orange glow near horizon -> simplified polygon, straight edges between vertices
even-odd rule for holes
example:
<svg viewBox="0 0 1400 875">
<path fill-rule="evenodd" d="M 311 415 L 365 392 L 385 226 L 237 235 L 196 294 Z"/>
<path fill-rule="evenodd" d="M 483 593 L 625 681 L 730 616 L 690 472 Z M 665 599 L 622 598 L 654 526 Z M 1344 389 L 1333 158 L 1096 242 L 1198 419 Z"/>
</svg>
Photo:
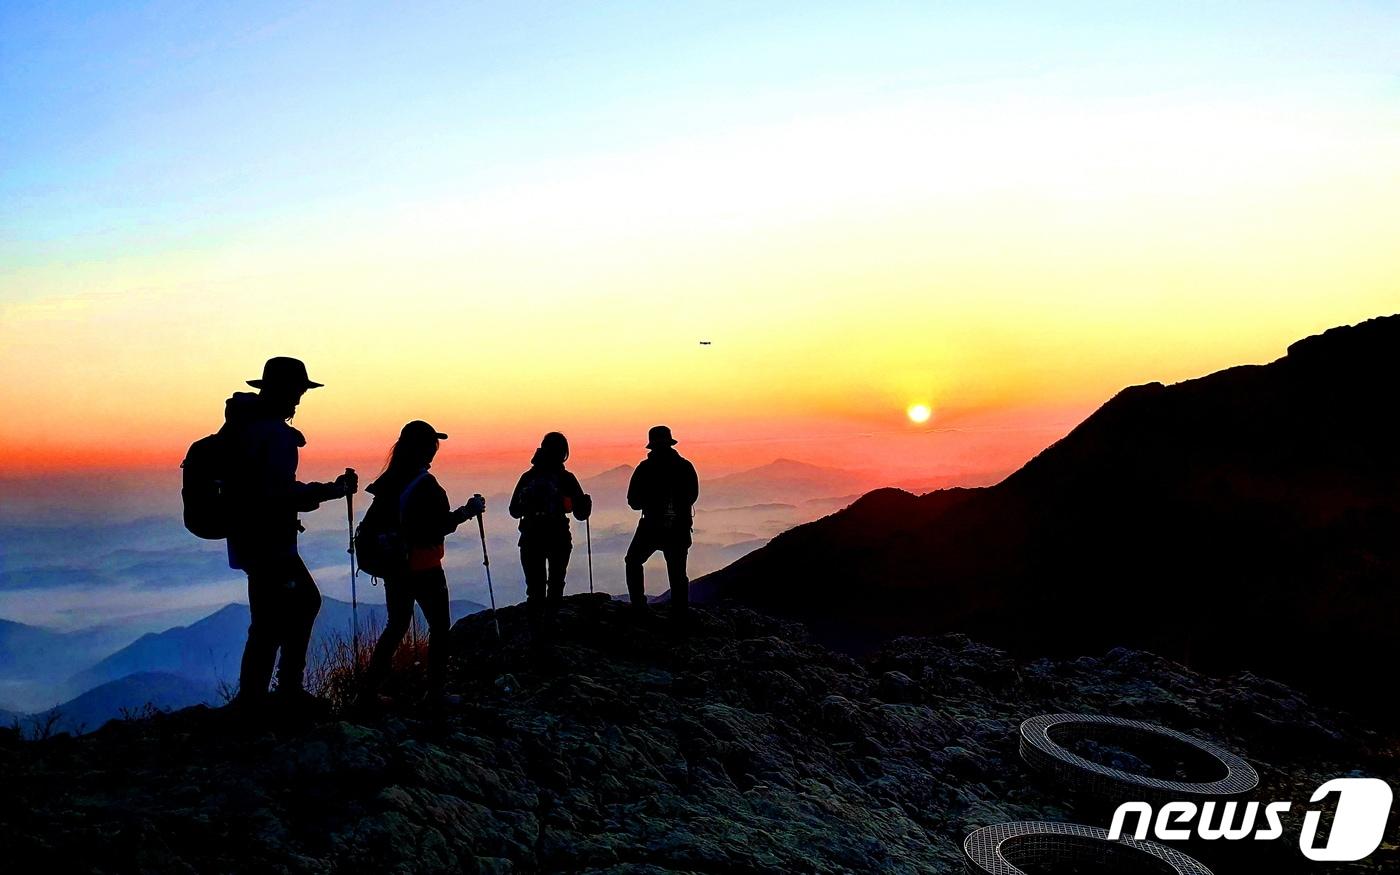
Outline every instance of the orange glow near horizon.
<svg viewBox="0 0 1400 875">
<path fill-rule="evenodd" d="M 663 421 L 714 471 L 787 457 L 907 479 L 983 478 L 1019 465 L 1124 386 L 1277 359 L 1292 340 L 1400 309 L 1400 113 L 1387 68 L 1393 12 L 1322 4 L 1281 17 L 1267 4 L 1232 5 L 1230 15 L 1169 7 L 1071 12 L 1024 4 L 908 4 L 715 16 L 700 3 L 586 8 L 525 23 L 501 6 L 346 11 L 332 36 L 314 7 L 284 16 L 242 5 L 150 26 L 139 10 L 100 15 L 54 6 L 16 13 L 0 93 L 11 119 L 0 205 L 0 473 L 176 465 L 190 442 L 221 424 L 223 400 L 274 355 L 297 355 L 322 383 L 297 413 L 311 467 L 374 464 L 405 421 L 423 417 L 453 436 L 444 456 L 469 464 L 516 465 L 548 429 L 564 430 L 589 466 L 635 461 L 647 427 Z M 921 424 L 909 405 L 937 412 Z"/>
</svg>

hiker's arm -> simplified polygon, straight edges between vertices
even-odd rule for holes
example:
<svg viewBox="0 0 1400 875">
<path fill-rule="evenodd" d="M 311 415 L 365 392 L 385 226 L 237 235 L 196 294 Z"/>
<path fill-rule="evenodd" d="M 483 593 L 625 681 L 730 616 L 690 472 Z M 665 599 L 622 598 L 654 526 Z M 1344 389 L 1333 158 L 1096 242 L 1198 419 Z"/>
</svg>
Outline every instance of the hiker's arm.
<svg viewBox="0 0 1400 875">
<path fill-rule="evenodd" d="M 698 476 L 692 463 L 686 462 L 685 478 L 683 484 L 685 491 L 683 503 L 689 506 L 693 506 L 698 501 L 699 491 Z"/>
<path fill-rule="evenodd" d="M 316 510 L 325 501 L 331 500 L 344 496 L 333 483 L 311 482 L 305 483 L 298 481 L 293 484 L 292 502 L 296 510 L 300 512 L 307 512 Z"/>
<path fill-rule="evenodd" d="M 476 517 L 484 513 L 486 505 L 485 498 L 479 495 L 475 495 L 452 513 L 458 518 L 458 524 Z"/>
<path fill-rule="evenodd" d="M 591 514 L 592 506 L 591 496 L 583 492 L 582 487 L 576 476 L 569 474 L 568 478 L 569 496 L 574 517 L 580 521 L 587 520 Z"/>
<path fill-rule="evenodd" d="M 435 536 L 444 536 L 455 531 L 465 518 L 451 508 L 446 492 L 438 485 L 437 488 L 424 490 L 427 494 L 423 499 L 425 526 Z"/>
<path fill-rule="evenodd" d="M 299 447 L 304 444 L 304 439 L 296 429 L 285 429 L 271 433 L 262 445 L 265 458 L 262 469 L 265 473 L 264 495 L 274 502 L 288 502 L 297 512 L 307 512 L 317 509 L 321 502 L 336 497 L 333 484 L 297 481 L 296 475 L 299 459 Z"/>
<path fill-rule="evenodd" d="M 293 503 L 297 511 L 306 512 L 316 510 L 323 502 L 342 498 L 357 491 L 357 476 L 344 474 L 331 482 L 306 482 L 294 481 L 293 490 Z"/>
<path fill-rule="evenodd" d="M 528 472 L 520 477 L 512 494 L 508 508 L 508 512 L 511 517 L 518 519 L 523 516 L 524 511 L 521 505 L 522 494 L 526 481 L 529 476 Z"/>
<path fill-rule="evenodd" d="M 646 459 L 635 468 L 629 483 L 627 502 L 631 509 L 639 511 L 643 509 L 646 500 L 644 483 Z"/>
</svg>

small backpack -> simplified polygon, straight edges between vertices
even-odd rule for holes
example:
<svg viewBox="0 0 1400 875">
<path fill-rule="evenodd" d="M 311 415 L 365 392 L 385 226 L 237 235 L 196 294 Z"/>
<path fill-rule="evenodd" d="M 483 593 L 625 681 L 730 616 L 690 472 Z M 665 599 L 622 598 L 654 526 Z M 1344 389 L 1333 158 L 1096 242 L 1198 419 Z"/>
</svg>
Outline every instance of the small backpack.
<svg viewBox="0 0 1400 875">
<path fill-rule="evenodd" d="M 523 518 L 562 516 L 571 509 L 571 503 L 563 493 L 556 472 L 536 470 L 532 472 L 528 483 L 524 485 L 520 497 L 520 506 Z"/>
<path fill-rule="evenodd" d="M 401 490 L 396 504 L 386 501 L 387 496 L 376 496 L 356 530 L 353 541 L 355 557 L 359 568 L 373 577 L 380 578 L 407 571 L 408 546 L 400 531 L 403 512 L 412 489 L 429 473 L 423 470 Z"/>
<path fill-rule="evenodd" d="M 218 540 L 228 536 L 230 503 L 226 488 L 229 465 L 228 439 L 221 431 L 192 442 L 181 465 L 183 516 L 184 525 L 193 534 L 203 539 Z"/>
</svg>

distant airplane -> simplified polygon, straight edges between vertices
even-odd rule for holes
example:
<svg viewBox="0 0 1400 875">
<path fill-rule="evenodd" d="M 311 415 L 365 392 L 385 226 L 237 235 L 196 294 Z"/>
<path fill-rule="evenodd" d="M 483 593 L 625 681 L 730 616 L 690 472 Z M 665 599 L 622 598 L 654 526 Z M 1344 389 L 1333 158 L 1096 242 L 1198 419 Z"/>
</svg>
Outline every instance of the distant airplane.
<svg viewBox="0 0 1400 875">
<path fill-rule="evenodd" d="M 699 345 L 706 346 L 712 345 L 712 342 L 707 340 L 703 340 L 698 342 L 701 344 Z"/>
</svg>

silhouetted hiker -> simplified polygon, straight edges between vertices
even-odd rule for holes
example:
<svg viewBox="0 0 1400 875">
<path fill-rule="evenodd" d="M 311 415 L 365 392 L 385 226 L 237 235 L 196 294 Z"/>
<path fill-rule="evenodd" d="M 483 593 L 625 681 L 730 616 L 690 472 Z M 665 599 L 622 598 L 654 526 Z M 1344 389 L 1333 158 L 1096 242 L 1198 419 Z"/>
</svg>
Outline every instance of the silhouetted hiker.
<svg viewBox="0 0 1400 875">
<path fill-rule="evenodd" d="M 241 665 L 237 703 L 246 706 L 263 701 L 279 651 L 277 695 L 290 705 L 305 705 L 314 698 L 303 689 L 303 674 L 313 623 L 322 603 L 319 590 L 298 553 L 299 513 L 315 510 L 322 502 L 341 498 L 358 490 L 357 477 L 349 471 L 330 483 L 296 481 L 299 450 L 306 442 L 304 436 L 289 424 L 305 391 L 324 385 L 309 380 L 304 363 L 294 358 L 276 357 L 265 362 L 262 379 L 246 381 L 259 393 L 236 392 L 227 402 L 225 431 L 230 475 L 226 488 L 229 502 L 228 553 L 230 566 L 247 572 L 251 622 Z"/>
<path fill-rule="evenodd" d="M 625 556 L 626 581 L 632 605 L 639 614 L 646 611 L 643 563 L 658 550 L 662 551 L 667 567 L 674 615 L 681 620 L 688 614 L 688 579 L 686 571 L 687 554 L 691 544 L 693 507 L 699 496 L 698 478 L 694 466 L 675 451 L 676 442 L 667 426 L 656 426 L 649 430 L 647 447 L 649 454 L 636 468 L 630 480 L 627 499 L 631 508 L 643 512 L 638 527 Z"/>
<path fill-rule="evenodd" d="M 571 513 L 580 521 L 588 520 L 592 507 L 591 497 L 584 493 L 576 477 L 563 467 L 569 456 L 568 440 L 560 432 L 550 432 L 544 436 L 531 461 L 531 468 L 521 476 L 512 495 L 509 507 L 510 516 L 519 519 L 521 561 L 527 588 L 527 615 L 533 632 L 547 634 L 562 600 L 571 548 L 571 534 L 567 515 Z"/>
<path fill-rule="evenodd" d="M 370 690 L 377 690 L 390 672 L 393 654 L 410 626 L 415 602 L 422 608 L 429 630 L 428 678 L 430 694 L 441 699 L 450 649 L 449 593 L 442 564 L 445 553 L 444 537 L 485 510 L 485 500 L 478 495 L 453 511 L 445 491 L 428 470 L 441 442 L 448 437 L 422 420 L 407 422 L 392 449 L 385 469 L 366 490 L 375 496 L 375 504 L 389 502 L 395 533 L 404 553 L 384 575 L 387 615 L 386 626 L 372 653 L 367 679 Z M 373 504 L 365 519 L 376 510 Z"/>
</svg>

